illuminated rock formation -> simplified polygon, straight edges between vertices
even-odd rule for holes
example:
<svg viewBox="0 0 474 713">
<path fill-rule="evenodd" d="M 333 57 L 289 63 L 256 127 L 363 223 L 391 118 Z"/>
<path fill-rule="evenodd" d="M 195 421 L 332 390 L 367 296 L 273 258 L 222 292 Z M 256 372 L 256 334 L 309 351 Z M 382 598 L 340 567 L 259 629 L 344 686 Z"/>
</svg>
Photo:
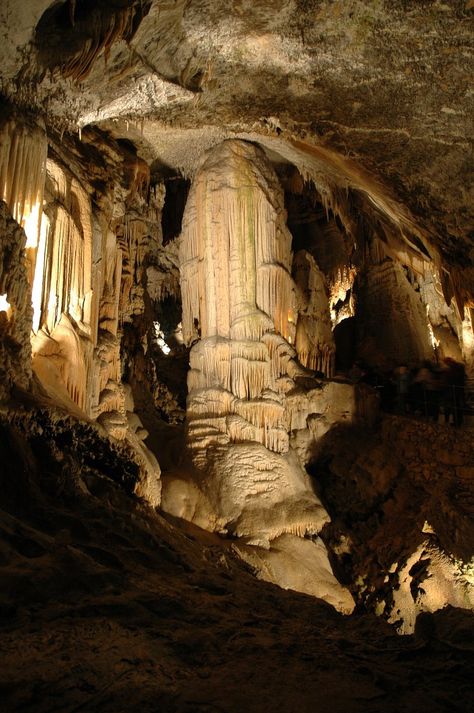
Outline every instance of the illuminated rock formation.
<svg viewBox="0 0 474 713">
<path fill-rule="evenodd" d="M 193 481 L 175 477 L 165 484 L 164 507 L 177 515 L 190 518 L 205 528 L 229 532 L 254 545 L 270 547 L 272 540 L 286 532 L 301 537 L 317 534 L 328 518 L 312 488 L 304 468 L 289 445 L 292 416 L 286 394 L 296 386 L 294 379 L 307 373 L 298 363 L 294 347 L 297 315 L 295 289 L 291 274 L 291 237 L 285 224 L 282 190 L 268 160 L 260 149 L 247 143 L 234 141 L 221 144 L 208 155 L 192 186 L 183 222 L 181 272 L 183 307 L 183 335 L 192 344 L 188 381 L 187 442 L 195 472 Z M 317 287 L 302 299 L 309 320 L 316 316 Z M 308 363 L 320 348 L 316 330 L 308 335 Z M 308 542 L 304 554 L 311 560 L 318 557 L 318 549 Z M 279 579 L 277 567 L 272 579 L 283 586 L 298 586 Z M 331 370 L 327 358 L 323 367 Z"/>
<path fill-rule="evenodd" d="M 288 461 L 280 455 L 288 452 L 288 435 L 285 426 L 284 392 L 280 382 L 295 354 L 290 344 L 295 338 L 295 294 L 289 270 L 291 262 L 291 237 L 285 225 L 281 188 L 262 151 L 245 142 L 225 142 L 210 154 L 196 179 L 190 194 L 183 222 L 181 273 L 183 304 L 183 335 L 188 344 L 200 337 L 191 352 L 188 382 L 188 444 L 197 470 L 213 470 L 213 479 L 206 478 L 206 490 L 222 520 L 222 526 L 233 521 L 233 529 L 240 535 L 252 535 L 258 519 L 244 526 L 236 523 L 245 510 L 267 510 L 268 492 L 273 491 L 273 499 L 285 501 L 295 485 L 300 496 L 304 491 L 317 508 L 317 501 L 302 477 L 294 476 Z M 270 533 L 286 526 L 275 523 L 259 528 Z M 293 526 L 305 529 L 305 517 L 295 516 Z M 318 525 L 320 514 L 307 520 L 313 530 Z M 245 501 L 256 487 L 255 500 L 246 508 Z M 236 476 L 242 483 L 231 482 Z"/>
<path fill-rule="evenodd" d="M 389 372 L 404 361 L 415 368 L 423 358 L 454 357 L 460 364 L 439 374 L 439 420 L 460 425 L 460 411 L 474 396 L 474 269 L 471 166 L 467 160 L 472 118 L 466 69 L 471 43 L 472 0 L 426 3 L 279 1 L 220 3 L 209 0 L 2 0 L 0 7 L 0 343 L 1 396 L 6 408 L 37 401 L 55 413 L 67 412 L 137 456 L 141 471 L 135 492 L 157 505 L 160 497 L 159 466 L 145 444 L 150 443 L 167 473 L 163 507 L 206 528 L 237 536 L 239 548 L 258 561 L 261 575 L 321 596 L 328 566 L 318 535 L 325 539 L 344 504 L 336 491 L 331 504 L 322 488 L 330 438 L 343 452 L 354 430 L 362 445 L 385 417 L 375 419 L 378 392 L 390 409 L 395 383 Z M 385 616 L 398 616 L 394 603 L 411 616 L 423 608 L 422 593 L 415 595 L 411 570 L 448 547 L 421 547 L 420 522 L 388 561 Z M 350 556 L 364 549 L 366 525 L 381 533 L 384 519 L 378 497 L 360 519 L 350 496 L 349 531 L 365 520 Z M 377 561 L 371 573 L 365 561 L 348 576 L 355 593 L 381 587 Z M 429 585 L 456 577 L 456 569 L 433 566 Z M 401 493 L 395 528 L 414 505 Z M 184 430 L 185 368 L 190 350 L 188 413 Z M 347 375 L 377 379 L 377 390 L 347 381 Z M 429 605 L 463 600 L 452 592 L 445 599 L 425 592 Z M 459 400 L 446 398 L 447 380 L 455 377 Z M 334 521 L 323 530 L 328 517 L 313 490 L 313 479 Z M 344 594 L 332 581 L 334 600 L 345 611 Z M 449 487 L 461 503 L 458 472 Z M 352 481 L 374 478 L 371 466 L 366 477 L 355 467 Z M 181 219 L 191 179 L 192 187 L 181 234 Z M 422 465 L 429 480 L 437 461 Z M 465 408 L 463 429 L 473 415 Z M 468 453 L 458 468 L 469 468 Z"/>
<path fill-rule="evenodd" d="M 281 190 L 263 151 L 243 142 L 225 142 L 210 154 L 196 179 L 187 204 L 183 224 L 181 271 L 183 307 L 183 337 L 188 344 L 199 338 L 192 350 L 190 360 L 188 414 L 188 440 L 196 466 L 206 463 L 208 445 L 257 441 L 276 453 L 288 451 L 288 440 L 284 423 L 284 404 L 280 378 L 288 373 L 288 365 L 295 353 L 290 344 L 295 340 L 295 294 L 289 269 L 291 261 L 291 237 L 285 225 Z"/>
<path fill-rule="evenodd" d="M 299 361 L 306 367 L 330 377 L 334 375 L 335 361 L 335 348 L 330 317 L 327 287 L 324 275 L 317 265 L 313 257 L 307 251 L 299 251 L 295 256 L 293 263 L 293 276 L 297 287 L 298 317 L 296 335 L 296 349 Z"/>
<path fill-rule="evenodd" d="M 40 210 L 42 203 L 45 175 L 45 167 L 47 152 L 47 138 L 44 128 L 36 123 L 28 124 L 18 121 L 13 117 L 8 119 L 0 125 L 0 198 L 6 202 L 15 220 L 23 227 L 27 227 L 28 247 L 36 247 L 38 235 L 39 219 Z"/>
<path fill-rule="evenodd" d="M 112 438 L 130 441 L 143 468 L 136 490 L 154 505 L 160 504 L 159 464 L 143 443 L 146 433 L 131 415 L 133 407 L 127 409 L 120 360 L 120 324 L 134 308 L 132 295 L 140 290 L 138 271 L 146 248 L 146 228 L 141 220 L 130 218 L 127 212 L 120 222 L 124 226 L 125 242 L 117 238 L 112 216 L 92 205 L 90 185 L 80 181 L 70 169 L 51 159 L 46 160 L 47 144 L 45 132 L 40 126 L 25 124 L 13 116 L 1 126 L 0 175 L 0 196 L 4 198 L 15 220 L 9 217 L 7 206 L 2 204 L 2 239 L 0 255 L 0 294 L 4 299 L 0 340 L 5 374 L 2 384 L 28 386 L 32 368 L 51 402 L 82 418 L 97 419 Z M 129 171 L 130 204 L 149 188 L 146 173 L 137 158 Z M 132 270 L 122 270 L 124 264 Z"/>
<path fill-rule="evenodd" d="M 68 398 L 85 413 L 92 414 L 92 399 L 89 376 L 92 366 L 95 333 L 94 312 L 96 294 L 93 290 L 92 241 L 92 214 L 89 196 L 79 183 L 54 162 L 47 160 L 46 205 L 39 242 L 36 248 L 35 262 L 36 266 L 33 284 L 33 304 L 34 308 L 33 327 L 35 335 L 32 341 L 33 353 L 33 367 L 47 391 L 57 400 L 66 403 Z"/>
<path fill-rule="evenodd" d="M 354 608 L 354 602 L 347 588 L 341 585 L 335 580 L 324 543 L 318 538 L 313 541 L 289 534 L 284 534 L 272 540 L 272 545 L 269 550 L 237 544 L 236 548 L 242 558 L 255 569 L 259 578 L 279 584 L 282 588 L 296 590 L 325 600 L 339 611 L 345 614 L 351 614 Z"/>
<path fill-rule="evenodd" d="M 31 347 L 29 338 L 32 317 L 31 304 L 31 284 L 35 266 L 35 249 L 38 241 L 47 148 L 45 129 L 36 124 L 29 125 L 17 122 L 13 115 L 0 123 L 0 202 L 1 209 L 0 216 L 0 294 L 3 299 L 0 313 L 1 325 L 0 347 L 2 354 L 2 378 L 1 393 L 6 394 L 13 382 L 27 388 L 31 375 Z"/>
</svg>

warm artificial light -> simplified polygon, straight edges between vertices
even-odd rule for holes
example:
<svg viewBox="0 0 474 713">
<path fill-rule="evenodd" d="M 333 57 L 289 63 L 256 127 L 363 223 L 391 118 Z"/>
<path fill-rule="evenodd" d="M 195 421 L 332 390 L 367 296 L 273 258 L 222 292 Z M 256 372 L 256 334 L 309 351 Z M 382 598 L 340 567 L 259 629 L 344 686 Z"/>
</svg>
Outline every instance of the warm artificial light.
<svg viewBox="0 0 474 713">
<path fill-rule="evenodd" d="M 27 237 L 26 248 L 36 248 L 38 245 L 38 241 L 40 230 L 40 208 L 39 204 L 35 204 L 27 217 L 23 222 L 23 227 Z"/>
<path fill-rule="evenodd" d="M 165 355 L 167 355 L 170 353 L 171 349 L 164 339 L 164 334 L 160 326 L 160 322 L 154 322 L 155 340 L 157 344 Z"/>
<path fill-rule="evenodd" d="M 39 329 L 41 318 L 41 307 L 43 292 L 43 286 L 45 266 L 46 241 L 49 228 L 49 221 L 46 215 L 43 213 L 39 233 L 39 242 L 37 243 L 38 251 L 37 249 L 35 271 L 32 288 L 32 295 L 33 317 L 32 329 L 36 333 Z"/>
<path fill-rule="evenodd" d="M 4 311 L 8 313 L 10 309 L 10 305 L 7 299 L 7 293 L 4 293 L 6 294 L 0 295 L 0 312 Z"/>
</svg>

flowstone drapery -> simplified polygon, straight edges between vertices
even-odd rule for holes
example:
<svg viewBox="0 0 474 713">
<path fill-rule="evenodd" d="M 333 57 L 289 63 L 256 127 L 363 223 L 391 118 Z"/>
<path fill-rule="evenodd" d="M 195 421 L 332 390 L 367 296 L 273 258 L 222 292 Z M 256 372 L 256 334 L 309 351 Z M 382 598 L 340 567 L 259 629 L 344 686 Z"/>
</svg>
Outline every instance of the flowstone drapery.
<svg viewBox="0 0 474 713">
<path fill-rule="evenodd" d="M 13 385 L 30 390 L 32 372 L 40 383 L 42 396 L 46 395 L 51 403 L 79 417 L 100 423 L 112 438 L 129 443 L 141 468 L 135 491 L 156 506 L 160 501 L 160 470 L 156 459 L 143 442 L 145 432 L 133 410 L 133 401 L 122 379 L 120 355 L 120 324 L 133 309 L 132 288 L 139 288 L 135 274 L 123 276 L 122 266 L 143 249 L 144 236 L 129 219 L 132 201 L 140 191 L 145 193 L 148 185 L 140 160 L 126 164 L 129 170 L 124 182 L 129 192 L 122 203 L 117 197 L 126 192 L 117 174 L 114 184 L 101 183 L 101 190 L 95 193 L 86 175 L 65 164 L 50 146 L 54 158 L 48 157 L 48 140 L 43 126 L 13 114 L 0 122 L 0 337 L 1 376 L 0 397 L 6 397 Z M 128 249 L 127 254 L 116 233 L 118 223 L 124 223 Z M 146 213 L 147 203 L 142 199 L 140 208 Z"/>
</svg>

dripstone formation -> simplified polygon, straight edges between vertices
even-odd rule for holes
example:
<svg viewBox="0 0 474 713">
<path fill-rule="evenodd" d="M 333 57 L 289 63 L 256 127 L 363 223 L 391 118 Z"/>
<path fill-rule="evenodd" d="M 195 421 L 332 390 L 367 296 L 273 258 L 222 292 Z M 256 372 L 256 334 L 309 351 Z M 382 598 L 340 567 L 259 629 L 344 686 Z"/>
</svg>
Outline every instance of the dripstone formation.
<svg viewBox="0 0 474 713">
<path fill-rule="evenodd" d="M 15 509 L 22 487 L 36 501 L 23 512 L 35 511 L 43 488 L 57 482 L 58 496 L 86 508 L 97 497 L 113 513 L 146 511 L 151 530 L 162 514 L 191 537 L 222 547 L 260 579 L 325 600 L 344 615 L 358 609 L 377 614 L 403 633 L 413 632 L 419 613 L 473 608 L 473 473 L 470 448 L 474 404 L 474 264 L 471 191 L 472 103 L 468 68 L 472 53 L 473 2 L 438 2 L 289 0 L 224 3 L 213 0 L 57 0 L 3 1 L 0 16 L 0 410 L 6 454 L 25 450 L 25 483 L 5 465 L 5 488 Z M 4 566 L 16 538 L 11 522 Z M 130 541 L 126 549 L 140 557 L 140 545 Z"/>
</svg>

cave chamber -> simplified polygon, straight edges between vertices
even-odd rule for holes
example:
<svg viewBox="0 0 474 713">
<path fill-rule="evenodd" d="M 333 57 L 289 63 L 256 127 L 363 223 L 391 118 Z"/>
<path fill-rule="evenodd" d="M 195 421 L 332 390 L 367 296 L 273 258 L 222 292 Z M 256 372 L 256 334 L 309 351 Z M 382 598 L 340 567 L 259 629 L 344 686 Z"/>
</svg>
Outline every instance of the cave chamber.
<svg viewBox="0 0 474 713">
<path fill-rule="evenodd" d="M 445 86 L 442 107 L 431 93 L 444 69 L 431 79 L 420 74 L 416 87 L 408 63 L 381 86 L 376 27 L 383 27 L 392 46 L 405 40 L 407 19 L 386 3 L 352 3 L 338 26 L 327 3 L 256 3 L 236 3 L 225 17 L 218 3 L 67 0 L 16 4 L 7 0 L 0 92 L 0 412 L 3 504 L 0 568 L 7 584 L 0 604 L 22 628 L 22 607 L 36 607 L 34 577 L 60 607 L 76 592 L 100 611 L 125 609 L 140 630 L 144 608 L 158 617 L 179 617 L 169 646 L 194 673 L 200 648 L 215 662 L 202 634 L 178 633 L 210 599 L 225 596 L 226 612 L 261 600 L 271 613 L 310 611 L 337 628 L 365 626 L 386 642 L 397 631 L 418 651 L 430 637 L 448 646 L 434 626 L 462 625 L 474 605 L 473 540 L 474 279 L 462 108 L 451 109 Z M 430 18 L 440 38 L 455 30 L 461 47 L 472 3 L 456 3 L 460 9 Z M 73 710 L 95 710 L 107 691 L 91 681 L 70 699 Z M 438 123 L 426 126 L 404 93 L 421 85 Z M 168 685 L 159 674 L 163 710 L 198 710 L 182 702 L 176 681 Z M 50 710 L 47 697 L 37 709 L 11 684 L 9 710 Z M 293 685 L 290 699 L 282 692 L 282 710 L 316 710 L 306 699 L 299 706 Z M 387 105 L 398 115 L 395 102 L 409 126 L 388 127 Z M 355 635 L 346 628 L 328 636 L 352 646 Z M 242 710 L 247 701 L 240 706 L 227 701 L 216 710 Z M 335 27 L 348 32 L 342 51 Z M 353 52 L 355 59 L 346 66 L 341 58 Z M 364 22 L 358 6 L 370 6 Z M 367 63 L 368 80 L 357 75 Z M 220 616 L 208 615 L 211 629 Z"/>
</svg>

